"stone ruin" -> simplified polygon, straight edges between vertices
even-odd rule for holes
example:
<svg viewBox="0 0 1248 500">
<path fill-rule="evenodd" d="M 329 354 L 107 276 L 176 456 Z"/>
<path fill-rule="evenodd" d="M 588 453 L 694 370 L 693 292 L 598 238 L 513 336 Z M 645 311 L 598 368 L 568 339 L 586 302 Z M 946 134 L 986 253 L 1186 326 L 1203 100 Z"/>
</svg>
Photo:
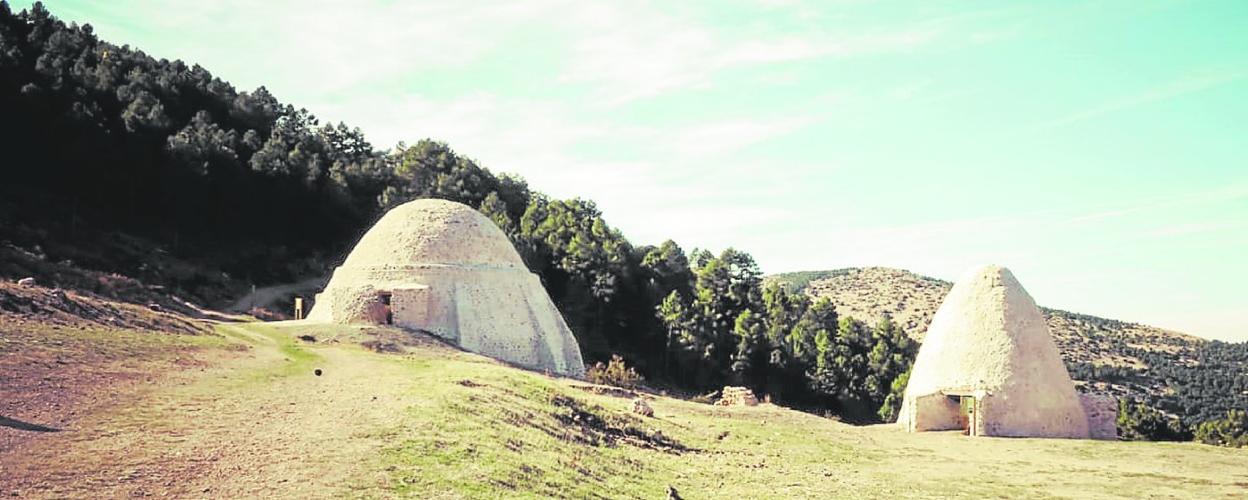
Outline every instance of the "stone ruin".
<svg viewBox="0 0 1248 500">
<path fill-rule="evenodd" d="M 654 417 L 654 411 L 650 405 L 642 398 L 635 398 L 632 403 L 632 409 L 633 413 L 648 417 Z"/>
<path fill-rule="evenodd" d="M 759 402 L 754 393 L 749 389 L 745 387 L 731 386 L 726 386 L 722 389 L 720 398 L 715 404 L 719 406 L 757 406 Z"/>
<path fill-rule="evenodd" d="M 970 271 L 955 284 L 934 316 L 914 364 L 897 422 L 909 432 L 960 429 L 971 436 L 990 436 L 1115 439 L 1116 404 L 1110 398 L 1078 395 L 1041 313 L 1031 297 L 1005 267 L 987 266 Z"/>
<path fill-rule="evenodd" d="M 1089 437 L 1093 439 L 1108 440 L 1114 440 L 1118 438 L 1117 429 L 1118 399 L 1111 395 L 1080 393 L 1079 399 L 1087 417 L 1089 430 Z"/>
<path fill-rule="evenodd" d="M 317 298 L 306 320 L 316 322 L 390 324 L 404 329 L 427 332 L 468 350 L 528 368 L 581 378 L 586 373 L 578 343 L 536 275 L 530 272 L 505 234 L 491 220 L 466 205 L 443 200 L 425 199 L 409 202 L 391 209 L 363 236 Z"/>
</svg>

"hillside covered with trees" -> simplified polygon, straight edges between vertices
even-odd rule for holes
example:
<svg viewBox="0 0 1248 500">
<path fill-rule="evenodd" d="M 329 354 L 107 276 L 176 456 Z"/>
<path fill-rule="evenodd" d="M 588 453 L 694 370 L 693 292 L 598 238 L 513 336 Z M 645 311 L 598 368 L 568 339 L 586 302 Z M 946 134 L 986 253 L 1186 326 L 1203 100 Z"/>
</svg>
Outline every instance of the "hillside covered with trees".
<svg viewBox="0 0 1248 500">
<path fill-rule="evenodd" d="M 734 249 L 686 251 L 671 240 L 657 246 L 635 245 L 607 223 L 591 200 L 550 198 L 515 176 L 495 173 L 437 141 L 426 139 L 379 150 L 359 130 L 342 123 L 324 123 L 306 110 L 281 102 L 263 87 L 241 91 L 197 65 L 157 58 L 135 48 L 99 40 L 89 25 L 63 24 L 41 4 L 19 13 L 0 0 L 0 184 L 0 275 L 13 279 L 33 275 L 43 282 L 136 301 L 168 295 L 218 307 L 256 287 L 324 275 L 386 209 L 416 198 L 442 198 L 475 206 L 505 230 L 532 271 L 538 274 L 577 337 L 588 362 L 605 361 L 617 353 L 651 383 L 690 393 L 713 391 L 726 384 L 745 385 L 784 404 L 864 421 L 893 419 L 917 344 L 907 333 L 912 325 L 765 280 L 750 254 Z M 1128 352 L 1167 384 L 1143 401 L 1182 417 L 1187 425 L 1220 416 L 1246 398 L 1242 345 L 1213 345 L 1196 358 L 1175 350 Z M 1140 377 L 1140 370 L 1075 358 L 1070 366 L 1077 377 L 1112 385 Z M 804 286 L 845 273 L 813 273 L 794 277 Z"/>
<path fill-rule="evenodd" d="M 634 245 L 608 225 L 592 201 L 551 199 L 514 176 L 496 174 L 439 142 L 426 139 L 384 150 L 373 147 L 356 127 L 323 122 L 305 110 L 281 102 L 264 88 L 241 91 L 197 65 L 157 58 L 135 48 L 99 40 L 90 26 L 61 23 L 41 3 L 17 14 L 0 1 L 0 147 L 6 154 L 0 172 L 0 248 L 5 257 L 0 272 L 11 278 L 33 275 L 52 284 L 67 278 L 49 269 L 82 268 L 106 274 L 88 288 L 105 293 L 115 281 L 218 306 L 253 286 L 289 282 L 328 271 L 375 218 L 392 206 L 417 198 L 444 198 L 477 207 L 504 229 L 560 308 L 590 361 L 600 361 L 617 352 L 653 382 L 702 393 L 729 383 L 746 385 L 789 404 L 866 419 L 889 415 L 916 346 L 890 322 L 871 325 L 838 315 L 833 305 L 763 285 L 760 269 L 748 254 L 736 250 L 687 252 L 670 240 L 656 247 Z"/>
</svg>

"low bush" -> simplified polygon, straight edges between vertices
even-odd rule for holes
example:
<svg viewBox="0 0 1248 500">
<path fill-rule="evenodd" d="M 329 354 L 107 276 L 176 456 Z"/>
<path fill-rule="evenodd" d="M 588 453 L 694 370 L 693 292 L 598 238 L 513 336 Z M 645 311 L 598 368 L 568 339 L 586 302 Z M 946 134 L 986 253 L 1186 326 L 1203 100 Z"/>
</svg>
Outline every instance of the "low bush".
<svg viewBox="0 0 1248 500">
<path fill-rule="evenodd" d="M 1201 423 L 1195 430 L 1195 439 L 1200 443 L 1238 448 L 1248 446 L 1248 412 L 1241 410 L 1230 410 L 1225 418 Z"/>
<path fill-rule="evenodd" d="M 1188 441 L 1192 439 L 1192 434 L 1189 428 L 1185 426 L 1179 418 L 1170 416 L 1152 407 L 1142 404 L 1134 404 L 1124 399 L 1119 401 L 1119 409 L 1116 423 L 1118 430 L 1119 437 L 1124 440 L 1145 441 Z"/>
<path fill-rule="evenodd" d="M 587 370 L 586 376 L 589 381 L 596 384 L 609 385 L 633 389 L 645 385 L 645 379 L 631 367 L 627 367 L 622 357 L 618 355 L 612 355 L 610 361 L 605 364 L 601 362 L 595 364 Z"/>
</svg>

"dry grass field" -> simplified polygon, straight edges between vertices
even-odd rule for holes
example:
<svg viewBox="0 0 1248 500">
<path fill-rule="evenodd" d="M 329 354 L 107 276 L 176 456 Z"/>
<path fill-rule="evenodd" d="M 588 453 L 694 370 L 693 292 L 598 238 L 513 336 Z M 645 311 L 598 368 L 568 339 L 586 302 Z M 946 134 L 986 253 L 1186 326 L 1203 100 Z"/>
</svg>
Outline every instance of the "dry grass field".
<svg viewBox="0 0 1248 500">
<path fill-rule="evenodd" d="M 53 326 L 0 314 L 3 418 L 0 422 L 0 493 L 32 498 L 96 496 L 458 498 L 663 498 L 671 486 L 684 498 L 1152 498 L 1233 498 L 1248 495 L 1248 452 L 1193 444 L 973 438 L 954 433 L 904 434 L 892 426 L 855 426 L 771 405 L 724 408 L 646 393 L 656 417 L 641 417 L 630 412 L 632 395 L 511 367 L 452 348 L 432 339 L 388 329 L 281 323 L 216 323 L 206 332 L 106 328 L 92 323 Z"/>
</svg>

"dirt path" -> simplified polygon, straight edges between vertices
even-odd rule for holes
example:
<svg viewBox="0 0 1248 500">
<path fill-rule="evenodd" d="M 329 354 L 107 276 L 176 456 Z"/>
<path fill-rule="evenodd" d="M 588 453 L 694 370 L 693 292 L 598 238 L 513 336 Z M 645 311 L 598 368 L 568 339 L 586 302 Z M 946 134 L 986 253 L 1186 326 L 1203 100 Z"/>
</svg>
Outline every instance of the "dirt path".
<svg viewBox="0 0 1248 500">
<path fill-rule="evenodd" d="M 301 291 L 314 292 L 324 287 L 328 280 L 328 276 L 310 278 L 294 283 L 262 287 L 239 299 L 226 310 L 234 312 L 247 312 L 254 308 L 267 306 L 286 295 Z"/>
<path fill-rule="evenodd" d="M 361 476 L 369 459 L 383 443 L 377 430 L 396 425 L 408 403 L 399 395 L 414 388 L 397 357 L 387 357 L 352 347 L 295 344 L 290 327 L 225 325 L 226 333 L 252 346 L 252 354 L 207 371 L 198 378 L 160 388 L 137 402 L 84 417 L 75 428 L 41 435 L 17 453 L 0 457 L 0 493 L 32 497 L 92 496 L 97 497 L 168 495 L 199 497 L 339 497 L 353 486 L 350 481 Z M 324 371 L 320 377 L 314 374 L 316 367 Z"/>
</svg>

